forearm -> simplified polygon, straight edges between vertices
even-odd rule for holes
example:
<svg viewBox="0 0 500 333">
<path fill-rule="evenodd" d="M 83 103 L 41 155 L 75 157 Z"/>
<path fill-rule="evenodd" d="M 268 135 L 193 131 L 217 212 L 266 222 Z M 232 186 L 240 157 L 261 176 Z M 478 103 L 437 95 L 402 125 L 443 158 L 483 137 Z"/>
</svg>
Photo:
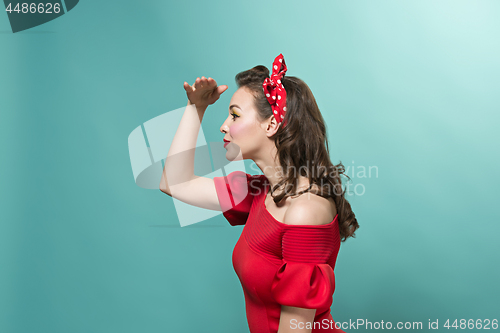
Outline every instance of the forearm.
<svg viewBox="0 0 500 333">
<path fill-rule="evenodd" d="M 195 177 L 194 172 L 194 167 L 195 151 L 198 134 L 206 107 L 198 108 L 189 102 L 188 103 L 175 134 L 166 159 L 160 185 L 160 189 L 170 191 L 169 185 L 181 184 L 189 181 Z"/>
<path fill-rule="evenodd" d="M 312 326 L 314 321 L 316 310 L 314 309 L 307 309 L 295 307 L 283 306 L 282 305 L 281 310 L 280 319 L 278 333 L 310 333 L 312 330 Z"/>
</svg>

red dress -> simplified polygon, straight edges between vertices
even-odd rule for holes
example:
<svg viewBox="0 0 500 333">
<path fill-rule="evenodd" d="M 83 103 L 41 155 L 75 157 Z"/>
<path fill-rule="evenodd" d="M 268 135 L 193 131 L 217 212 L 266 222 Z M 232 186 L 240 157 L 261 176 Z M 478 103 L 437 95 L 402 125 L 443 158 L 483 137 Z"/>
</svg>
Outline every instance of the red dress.
<svg viewBox="0 0 500 333">
<path fill-rule="evenodd" d="M 231 225 L 245 225 L 239 239 L 234 248 L 232 257 L 233 265 L 243 287 L 248 324 L 251 333 L 274 333 L 278 332 L 281 310 L 281 305 L 312 309 L 316 309 L 313 332 L 344 332 L 336 327 L 330 312 L 335 283 L 333 270 L 340 246 L 340 239 L 337 216 L 327 225 L 288 225 L 278 221 L 266 210 L 264 201 L 269 189 L 269 183 L 265 175 L 251 175 L 236 170 L 225 177 L 213 177 L 220 205 L 224 215 Z M 290 322 L 290 328 L 302 328 L 305 323 Z"/>
</svg>

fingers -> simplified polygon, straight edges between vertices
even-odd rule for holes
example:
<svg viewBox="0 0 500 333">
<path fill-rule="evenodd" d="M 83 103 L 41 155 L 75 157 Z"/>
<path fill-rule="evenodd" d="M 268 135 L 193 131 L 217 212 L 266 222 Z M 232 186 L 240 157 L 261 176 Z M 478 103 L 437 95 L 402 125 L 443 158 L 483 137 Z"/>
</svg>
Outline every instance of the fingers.
<svg viewBox="0 0 500 333">
<path fill-rule="evenodd" d="M 216 81 L 212 78 L 210 76 L 207 80 L 207 82 L 210 88 L 214 88 L 217 87 Z"/>
<path fill-rule="evenodd" d="M 221 94 L 228 89 L 228 86 L 226 85 L 222 85 L 218 87 L 217 88 L 217 93 L 220 95 Z"/>
<path fill-rule="evenodd" d="M 219 96 L 221 94 L 228 89 L 228 86 L 226 85 L 217 86 L 217 85 L 216 81 L 212 78 L 211 77 L 207 78 L 203 76 L 201 78 L 199 77 L 196 79 L 192 86 L 190 85 L 186 82 L 184 82 L 184 88 L 186 92 L 191 93 L 196 90 L 215 90 Z"/>
<path fill-rule="evenodd" d="M 209 78 L 202 76 L 201 78 L 199 77 L 196 79 L 194 84 L 193 85 L 194 89 L 202 89 L 204 88 L 213 89 L 216 87 L 216 83 L 215 80 L 209 77 Z"/>
<path fill-rule="evenodd" d="M 200 89 L 207 85 L 207 79 L 203 76 L 200 78 L 198 77 L 193 85 L 194 88 L 196 89 Z"/>
<path fill-rule="evenodd" d="M 195 80 L 195 84 L 194 82 L 193 86 L 196 90 L 197 89 L 200 87 L 201 83 L 201 79 L 199 77 Z"/>
<path fill-rule="evenodd" d="M 201 81 L 201 87 L 204 88 L 208 86 L 208 79 L 206 77 L 202 76 Z"/>
<path fill-rule="evenodd" d="M 184 82 L 183 86 L 185 90 L 187 93 L 191 93 L 193 90 L 192 86 L 187 83 L 188 82 Z"/>
</svg>

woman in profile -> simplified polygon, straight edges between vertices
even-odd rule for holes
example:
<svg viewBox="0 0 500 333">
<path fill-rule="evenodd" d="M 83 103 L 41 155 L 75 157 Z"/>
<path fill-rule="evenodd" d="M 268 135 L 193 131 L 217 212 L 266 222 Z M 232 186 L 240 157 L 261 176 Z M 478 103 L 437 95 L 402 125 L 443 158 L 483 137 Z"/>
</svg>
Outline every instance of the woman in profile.
<svg viewBox="0 0 500 333">
<path fill-rule="evenodd" d="M 192 86 L 185 82 L 184 86 L 189 102 L 173 141 L 166 160 L 160 187 L 161 191 L 184 202 L 203 208 L 221 211 L 231 225 L 245 225 L 233 252 L 233 265 L 243 287 L 248 324 L 251 333 L 343 332 L 334 322 L 331 313 L 332 298 L 335 287 L 334 269 L 341 242 L 352 236 L 359 226 L 342 189 L 341 174 L 345 172 L 343 164 L 334 165 L 330 162 L 326 129 L 324 121 L 311 90 L 301 79 L 285 75 L 287 68 L 281 53 L 273 63 L 272 74 L 265 66 L 258 66 L 236 75 L 237 90 L 231 98 L 228 116 L 221 127 L 227 160 L 250 159 L 262 170 L 263 175 L 250 175 L 238 170 L 224 177 L 207 178 L 194 175 L 194 153 L 200 124 L 208 106 L 214 103 L 228 87 L 224 85 L 220 86 L 212 78 L 198 77 Z"/>
</svg>

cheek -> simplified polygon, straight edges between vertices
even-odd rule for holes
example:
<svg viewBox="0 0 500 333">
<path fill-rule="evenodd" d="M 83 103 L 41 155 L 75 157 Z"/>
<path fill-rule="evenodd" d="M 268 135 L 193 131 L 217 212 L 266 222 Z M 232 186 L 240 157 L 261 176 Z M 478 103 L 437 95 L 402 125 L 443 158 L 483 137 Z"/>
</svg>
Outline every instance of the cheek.
<svg viewBox="0 0 500 333">
<path fill-rule="evenodd" d="M 233 138 L 237 138 L 238 136 L 242 136 L 247 130 L 248 125 L 247 127 L 245 124 L 233 124 L 230 128 L 230 136 Z"/>
</svg>

